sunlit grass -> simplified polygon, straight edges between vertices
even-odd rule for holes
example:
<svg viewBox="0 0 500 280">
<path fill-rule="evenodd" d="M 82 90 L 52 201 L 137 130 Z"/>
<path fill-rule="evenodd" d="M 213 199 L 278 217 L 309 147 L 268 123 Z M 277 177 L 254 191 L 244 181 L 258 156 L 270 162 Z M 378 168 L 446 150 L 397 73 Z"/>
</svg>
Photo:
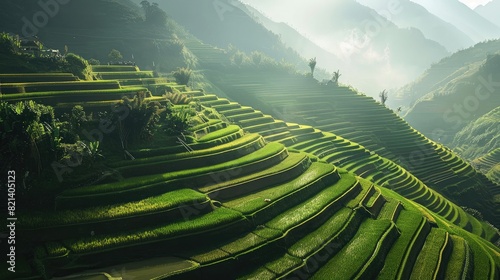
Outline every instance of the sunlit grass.
<svg viewBox="0 0 500 280">
<path fill-rule="evenodd" d="M 84 253 L 101 251 L 128 245 L 144 243 L 182 236 L 185 234 L 191 234 L 207 230 L 242 219 L 243 217 L 240 213 L 224 208 L 220 208 L 212 212 L 191 220 L 180 221 L 162 226 L 150 228 L 146 228 L 138 230 L 106 235 L 99 235 L 92 237 L 84 237 L 77 239 L 70 239 L 62 242 L 72 253 Z"/>
<path fill-rule="evenodd" d="M 83 209 L 79 209 L 51 212 L 44 212 L 25 214 L 20 217 L 20 226 L 24 228 L 42 228 L 61 225 L 72 225 L 80 223 L 95 222 L 124 217 L 144 214 L 173 208 L 186 204 L 207 201 L 207 197 L 200 193 L 190 189 L 181 189 L 145 199 L 139 201 L 121 204 L 108 205 Z"/>
</svg>

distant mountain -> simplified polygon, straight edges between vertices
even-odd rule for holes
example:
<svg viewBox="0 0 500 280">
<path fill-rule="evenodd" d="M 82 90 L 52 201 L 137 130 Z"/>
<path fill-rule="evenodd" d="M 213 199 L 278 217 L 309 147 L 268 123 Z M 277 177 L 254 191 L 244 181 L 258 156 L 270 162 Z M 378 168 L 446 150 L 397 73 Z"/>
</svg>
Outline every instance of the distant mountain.
<svg viewBox="0 0 500 280">
<path fill-rule="evenodd" d="M 464 128 L 456 134 L 450 146 L 463 157 L 472 161 L 477 158 L 481 157 L 494 150 L 500 148 L 500 103 L 499 106 L 479 118 L 473 122 L 470 123 Z"/>
<path fill-rule="evenodd" d="M 491 41 L 479 43 L 467 49 L 459 51 L 450 56 L 445 58 L 434 64 L 417 79 L 413 82 L 401 88 L 394 93 L 395 97 L 388 100 L 388 104 L 392 107 L 402 106 L 411 107 L 421 98 L 430 93 L 444 86 L 451 81 L 467 72 L 472 64 L 480 64 L 486 59 L 488 55 L 498 53 L 500 49 L 500 40 L 493 40 Z"/>
<path fill-rule="evenodd" d="M 451 24 L 428 12 L 425 8 L 418 4 L 408 0 L 400 0 L 399 2 L 400 8 L 395 12 L 391 12 L 389 11 L 392 0 L 356 0 L 360 3 L 377 11 L 378 13 L 402 28 L 410 28 L 412 27 L 421 30 L 425 37 L 435 41 L 446 47 L 448 51 L 453 52 L 463 48 L 469 47 L 474 44 L 474 41 L 464 33 Z"/>
<path fill-rule="evenodd" d="M 69 51 L 77 53 L 88 59 L 92 58 L 97 59 L 104 63 L 108 63 L 108 53 L 113 49 L 119 50 L 123 56 L 123 60 L 134 60 L 137 64 L 145 69 L 156 69 L 164 71 L 170 71 L 186 65 L 182 57 L 184 50 L 182 44 L 176 38 L 180 30 L 173 21 L 168 21 L 168 26 L 152 26 L 145 23 L 142 8 L 130 0 L 101 0 L 69 1 L 54 8 L 49 15 L 37 1 L 25 0 L 0 1 L 0 30 L 28 37 L 37 35 L 47 48 L 58 49 L 64 51 L 66 45 Z M 48 16 L 46 22 L 40 22 L 33 20 L 36 14 Z"/>
<path fill-rule="evenodd" d="M 500 0 L 494 0 L 484 5 L 480 5 L 473 10 L 476 12 L 496 25 L 500 27 Z"/>
<path fill-rule="evenodd" d="M 214 1 L 194 0 L 165 0 L 158 3 L 161 8 L 167 12 L 168 16 L 180 24 L 192 34 L 205 43 L 221 48 L 227 48 L 231 45 L 245 52 L 249 53 L 253 51 L 258 51 L 262 52 L 278 61 L 285 60 L 291 63 L 296 67 L 304 71 L 308 71 L 307 61 L 303 58 L 295 51 L 284 45 L 276 34 L 272 33 L 235 5 L 239 2 L 223 0 Z M 139 4 L 142 0 L 135 0 Z"/>
<path fill-rule="evenodd" d="M 339 65 L 331 65 L 328 70 L 340 70 L 342 74 L 341 82 L 350 84 L 373 96 L 378 96 L 378 92 L 383 89 L 397 87 L 414 78 L 418 75 L 432 63 L 449 54 L 443 46 L 434 41 L 426 39 L 420 31 L 414 28 L 399 28 L 393 23 L 384 18 L 372 9 L 350 0 L 332 1 L 319 1 L 297 2 L 291 5 L 285 0 L 269 1 L 246 0 L 245 2 L 259 10 L 264 12 L 275 21 L 282 21 L 291 25 L 320 47 L 342 59 Z M 281 13 L 279 7 L 287 6 L 286 12 Z"/>
<path fill-rule="evenodd" d="M 481 16 L 462 3 L 457 0 L 442 0 L 438 1 L 432 0 L 411 0 L 411 1 L 419 4 L 426 8 L 430 12 L 455 26 L 466 34 L 477 43 L 489 39 L 496 39 L 500 38 L 500 28 L 491 22 Z"/>
<path fill-rule="evenodd" d="M 452 142 L 457 133 L 470 123 L 476 120 L 500 105 L 500 54 L 488 55 L 484 61 L 463 66 L 454 72 L 451 76 L 446 78 L 447 82 L 439 86 L 421 98 L 410 110 L 404 118 L 409 123 L 416 129 L 431 138 L 446 144 Z M 473 135 L 479 136 L 477 130 Z M 477 142 L 480 147 L 482 142 Z M 494 125 L 498 126 L 498 122 Z"/>
<path fill-rule="evenodd" d="M 256 9 L 251 6 L 242 3 L 237 6 L 244 11 L 269 30 L 279 36 L 281 40 L 286 46 L 290 47 L 299 53 L 303 58 L 311 58 L 316 57 L 318 62 L 317 67 L 324 68 L 329 68 L 333 71 L 334 67 L 343 68 L 343 63 L 340 58 L 320 47 L 309 39 L 287 24 L 282 22 L 275 22 Z"/>
</svg>

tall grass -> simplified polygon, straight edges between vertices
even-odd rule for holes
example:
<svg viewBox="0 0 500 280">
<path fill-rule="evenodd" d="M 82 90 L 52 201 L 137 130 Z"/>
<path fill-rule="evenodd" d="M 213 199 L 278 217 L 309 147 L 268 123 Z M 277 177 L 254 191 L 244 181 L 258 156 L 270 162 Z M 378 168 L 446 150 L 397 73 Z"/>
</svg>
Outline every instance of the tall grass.
<svg viewBox="0 0 500 280">
<path fill-rule="evenodd" d="M 373 220 L 369 219 L 364 222 L 363 223 L 354 237 L 344 248 L 319 270 L 315 273 L 311 279 L 332 279 L 333 276 L 336 279 L 350 279 L 357 274 L 358 270 L 362 268 L 372 255 L 379 241 L 390 226 L 391 222 L 387 220 Z"/>
<path fill-rule="evenodd" d="M 69 210 L 53 212 L 42 212 L 25 214 L 20 217 L 20 227 L 25 228 L 40 228 L 47 227 L 100 221 L 154 212 L 173 208 L 184 204 L 207 201 L 207 197 L 200 193 L 190 189 L 183 189 L 172 191 L 161 195 L 134 202 L 81 209 Z"/>
<path fill-rule="evenodd" d="M 111 249 L 118 247 L 137 244 L 150 242 L 164 239 L 177 237 L 186 234 L 190 234 L 207 230 L 219 226 L 233 222 L 243 218 L 240 213 L 224 208 L 220 208 L 212 212 L 203 216 L 190 220 L 182 221 L 152 228 L 147 228 L 133 231 L 117 233 L 113 235 L 99 235 L 92 237 L 84 237 L 77 239 L 71 239 L 63 241 L 64 245 L 73 253 L 83 253 L 94 252 Z"/>
</svg>

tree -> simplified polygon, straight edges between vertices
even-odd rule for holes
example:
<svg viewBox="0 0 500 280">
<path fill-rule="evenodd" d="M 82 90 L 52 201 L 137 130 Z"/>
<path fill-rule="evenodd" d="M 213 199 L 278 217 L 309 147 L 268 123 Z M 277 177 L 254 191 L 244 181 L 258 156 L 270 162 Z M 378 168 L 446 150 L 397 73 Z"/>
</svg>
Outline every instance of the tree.
<svg viewBox="0 0 500 280">
<path fill-rule="evenodd" d="M 231 61 L 232 59 L 233 63 L 239 66 L 244 62 L 245 58 L 245 54 L 243 52 L 239 51 L 238 51 L 232 56 Z"/>
<path fill-rule="evenodd" d="M 334 84 L 332 85 L 338 86 L 339 79 L 342 74 L 340 74 L 340 70 L 336 70 L 338 71 L 334 72 L 332 79 L 329 82 L 329 84 Z"/>
<path fill-rule="evenodd" d="M 309 64 L 308 64 L 311 70 L 311 75 L 314 76 L 314 71 L 317 63 L 316 58 L 315 56 L 315 58 L 311 58 L 309 61 Z"/>
<path fill-rule="evenodd" d="M 112 61 L 118 61 L 122 59 L 123 59 L 123 57 L 121 53 L 119 53 L 121 52 L 115 49 L 112 49 L 108 55 L 109 60 Z"/>
<path fill-rule="evenodd" d="M 190 79 L 192 72 L 192 70 L 188 68 L 178 68 L 177 70 L 173 72 L 173 75 L 176 80 L 177 83 L 181 85 L 187 85 Z"/>
<path fill-rule="evenodd" d="M 18 48 L 19 48 L 19 41 L 14 38 L 6 33 L 0 33 L 0 53 L 14 54 L 16 53 Z"/>
<path fill-rule="evenodd" d="M 83 59 L 82 57 L 72 53 L 68 53 L 65 57 L 65 60 L 67 63 L 65 70 L 72 73 L 73 74 L 83 80 L 92 80 L 93 76 L 91 67 L 87 60 Z"/>
<path fill-rule="evenodd" d="M 145 140 L 151 140 L 160 124 L 160 121 L 164 113 L 167 113 L 167 109 L 165 105 L 155 101 L 146 100 L 147 92 L 137 92 L 133 99 L 125 97 L 124 96 L 122 104 L 117 104 L 116 107 L 123 107 L 129 114 L 123 119 L 123 110 L 119 109 L 114 109 L 111 117 L 112 123 L 118 127 L 117 132 L 123 148 L 126 149 L 129 144 L 133 144 Z"/>
<path fill-rule="evenodd" d="M 149 1 L 145 0 L 140 3 L 144 11 L 146 19 L 145 22 L 151 25 L 165 26 L 167 22 L 167 14 L 159 7 L 158 3 L 152 3 L 152 5 Z"/>
<path fill-rule="evenodd" d="M 262 53 L 257 51 L 253 51 L 251 54 L 252 60 L 255 65 L 259 65 L 261 63 L 263 56 L 263 54 Z"/>
<path fill-rule="evenodd" d="M 383 91 L 379 93 L 380 100 L 382 104 L 382 105 L 386 105 L 385 104 L 388 98 L 388 94 L 386 90 L 384 89 Z"/>
<path fill-rule="evenodd" d="M 2 160 L 0 164 L 0 169 L 5 170 L 14 169 L 22 175 L 26 171 L 38 173 L 48 166 L 52 160 L 55 160 L 59 149 L 59 129 L 57 128 L 54 110 L 52 107 L 39 104 L 31 100 L 11 104 L 0 101 L 0 154 L 2 154 Z"/>
</svg>

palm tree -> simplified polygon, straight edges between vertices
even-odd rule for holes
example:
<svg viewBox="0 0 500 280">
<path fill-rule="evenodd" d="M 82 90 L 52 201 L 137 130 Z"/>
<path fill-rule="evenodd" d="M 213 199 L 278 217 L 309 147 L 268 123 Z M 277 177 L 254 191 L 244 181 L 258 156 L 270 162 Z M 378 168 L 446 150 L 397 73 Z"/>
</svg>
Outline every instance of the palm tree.
<svg viewBox="0 0 500 280">
<path fill-rule="evenodd" d="M 334 72 L 332 79 L 330 81 L 331 84 L 338 86 L 339 79 L 342 74 L 340 74 L 340 70 L 336 70 L 338 71 Z"/>
<path fill-rule="evenodd" d="M 314 71 L 317 63 L 316 58 L 315 56 L 315 58 L 311 58 L 309 61 L 309 64 L 308 64 L 311 69 L 311 75 L 314 76 Z"/>
<path fill-rule="evenodd" d="M 388 98 L 388 94 L 386 90 L 384 89 L 383 91 L 379 93 L 380 100 L 382 104 L 382 105 L 386 105 L 385 104 Z"/>
</svg>

